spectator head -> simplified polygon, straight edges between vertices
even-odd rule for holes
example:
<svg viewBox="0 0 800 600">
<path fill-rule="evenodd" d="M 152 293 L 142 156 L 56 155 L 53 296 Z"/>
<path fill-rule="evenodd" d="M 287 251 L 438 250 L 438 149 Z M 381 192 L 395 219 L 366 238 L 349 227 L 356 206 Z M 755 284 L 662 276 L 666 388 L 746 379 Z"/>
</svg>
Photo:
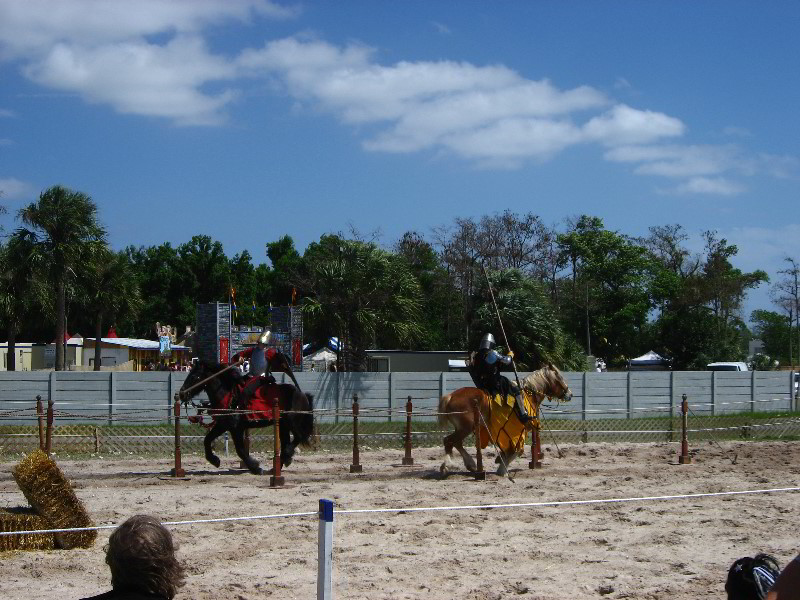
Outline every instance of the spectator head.
<svg viewBox="0 0 800 600">
<path fill-rule="evenodd" d="M 725 588 L 728 600 L 764 600 L 777 579 L 780 570 L 777 562 L 772 556 L 765 554 L 758 554 L 754 557 L 744 557 L 735 561 L 729 570 Z"/>
<path fill-rule="evenodd" d="M 175 546 L 170 532 L 154 517 L 146 515 L 137 515 L 128 519 L 111 534 L 106 554 L 106 562 L 110 567 L 112 579 L 112 588 L 116 591 L 132 591 L 172 599 L 180 586 L 184 584 L 184 569 L 175 556 Z"/>
</svg>

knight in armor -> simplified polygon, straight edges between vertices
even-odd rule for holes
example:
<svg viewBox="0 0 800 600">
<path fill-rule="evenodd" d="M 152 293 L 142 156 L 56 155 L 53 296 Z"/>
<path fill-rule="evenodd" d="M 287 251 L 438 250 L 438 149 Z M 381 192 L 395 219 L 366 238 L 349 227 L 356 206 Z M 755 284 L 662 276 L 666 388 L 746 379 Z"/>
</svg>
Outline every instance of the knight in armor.
<svg viewBox="0 0 800 600">
<path fill-rule="evenodd" d="M 494 337 L 490 332 L 482 337 L 478 350 L 472 354 L 468 370 L 476 386 L 492 396 L 499 394 L 503 396 L 512 395 L 515 399 L 515 411 L 521 423 L 525 424 L 532 419 L 525 409 L 521 388 L 500 373 L 501 367 L 507 367 L 512 365 L 514 353 L 510 351 L 506 356 L 495 350 L 496 343 Z"/>
<path fill-rule="evenodd" d="M 296 387 L 300 389 L 287 358 L 281 351 L 273 347 L 267 347 L 271 334 L 267 329 L 259 338 L 256 345 L 247 348 L 232 357 L 233 362 L 243 359 L 249 361 L 249 372 L 245 375 L 244 382 L 234 400 L 235 408 L 244 409 L 249 401 L 259 387 L 263 385 L 272 385 L 276 383 L 272 374 L 273 370 L 287 373 Z"/>
</svg>

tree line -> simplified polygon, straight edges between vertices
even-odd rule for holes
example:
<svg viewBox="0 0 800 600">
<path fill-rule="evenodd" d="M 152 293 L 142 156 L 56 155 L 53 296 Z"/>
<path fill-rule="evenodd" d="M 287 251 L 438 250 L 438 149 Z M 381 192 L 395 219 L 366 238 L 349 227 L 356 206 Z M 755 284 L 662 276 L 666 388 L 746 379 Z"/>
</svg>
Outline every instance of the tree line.
<svg viewBox="0 0 800 600">
<path fill-rule="evenodd" d="M 112 323 L 120 336 L 154 338 L 156 321 L 181 327 L 194 324 L 196 303 L 235 300 L 237 323 L 268 324 L 268 307 L 295 304 L 302 308 L 306 341 L 323 343 L 331 336 L 341 339 L 340 369 L 364 370 L 367 349 L 457 350 L 474 348 L 484 332 L 493 331 L 500 344 L 514 349 L 521 368 L 535 368 L 547 360 L 565 369 L 584 370 L 588 353 L 615 367 L 651 349 L 673 360 L 675 369 L 701 368 L 713 360 L 742 360 L 753 335 L 762 339 L 771 358 L 790 365 L 799 356 L 798 263 L 790 257 L 771 291 L 777 311 L 763 309 L 752 312 L 753 331 L 749 330 L 741 315 L 746 292 L 769 280 L 764 271 L 743 272 L 731 264 L 739 249 L 713 231 L 703 232 L 704 251 L 694 254 L 685 247 L 689 237 L 682 225 L 653 226 L 646 237 L 635 237 L 607 229 L 600 217 L 585 215 L 569 219 L 558 227 L 546 225 L 539 216 L 508 211 L 476 218 L 459 218 L 433 229 L 429 237 L 411 230 L 387 248 L 357 234 L 324 234 L 300 254 L 288 234 L 264 245 L 268 263 L 256 263 L 247 250 L 228 258 L 221 243 L 206 235 L 197 235 L 181 245 L 132 246 L 116 252 L 110 249 L 105 228 L 98 222 L 96 205 L 88 195 L 55 185 L 17 213 L 18 227 L 6 235 L 0 245 L 0 313 L 10 350 L 17 340 L 44 342 L 63 339 L 68 330 L 93 333 L 98 339 Z M 64 368 L 63 347 L 56 345 L 56 368 Z M 9 369 L 13 369 L 13 352 L 9 352 Z M 501 334 L 498 311 L 507 340 Z"/>
</svg>

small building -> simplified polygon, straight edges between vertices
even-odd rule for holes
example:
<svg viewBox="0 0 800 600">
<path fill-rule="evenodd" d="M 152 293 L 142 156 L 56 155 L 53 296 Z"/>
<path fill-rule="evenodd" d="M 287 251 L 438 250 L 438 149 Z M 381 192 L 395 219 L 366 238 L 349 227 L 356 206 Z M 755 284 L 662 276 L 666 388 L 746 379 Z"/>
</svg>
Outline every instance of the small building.
<svg viewBox="0 0 800 600">
<path fill-rule="evenodd" d="M 101 365 L 108 367 L 120 365 L 129 361 L 133 361 L 133 371 L 141 371 L 173 367 L 180 369 L 187 366 L 191 360 L 189 347 L 181 345 L 172 345 L 168 354 L 162 354 L 160 341 L 132 338 L 113 337 L 115 338 L 100 338 L 101 354 Z M 95 338 L 85 338 L 83 342 L 83 363 L 90 367 L 94 367 L 95 348 L 96 342 Z"/>
<path fill-rule="evenodd" d="M 464 351 L 419 351 L 397 350 L 367 350 L 368 363 L 367 371 L 372 372 L 438 372 L 451 370 L 451 361 L 464 361 L 468 354 Z"/>
<path fill-rule="evenodd" d="M 32 350 L 34 345 L 32 343 L 16 342 L 14 351 L 15 357 L 15 371 L 28 371 L 32 370 Z M 8 351 L 8 342 L 0 343 L 0 370 L 7 371 L 9 362 Z"/>
<path fill-rule="evenodd" d="M 33 344 L 32 348 L 31 363 L 31 370 L 41 370 L 54 369 L 56 360 L 56 349 L 57 341 L 47 344 Z M 73 336 L 65 334 L 65 365 L 67 369 L 80 368 L 83 364 L 83 338 L 77 334 Z"/>
</svg>

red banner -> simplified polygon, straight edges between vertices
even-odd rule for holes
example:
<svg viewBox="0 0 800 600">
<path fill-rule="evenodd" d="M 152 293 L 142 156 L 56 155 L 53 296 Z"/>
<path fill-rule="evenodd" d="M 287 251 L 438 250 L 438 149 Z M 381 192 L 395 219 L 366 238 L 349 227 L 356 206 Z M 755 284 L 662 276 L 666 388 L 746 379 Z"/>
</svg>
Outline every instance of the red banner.
<svg viewBox="0 0 800 600">
<path fill-rule="evenodd" d="M 229 360 L 229 339 L 225 337 L 220 337 L 219 344 L 219 362 L 222 364 L 228 364 Z"/>
</svg>

